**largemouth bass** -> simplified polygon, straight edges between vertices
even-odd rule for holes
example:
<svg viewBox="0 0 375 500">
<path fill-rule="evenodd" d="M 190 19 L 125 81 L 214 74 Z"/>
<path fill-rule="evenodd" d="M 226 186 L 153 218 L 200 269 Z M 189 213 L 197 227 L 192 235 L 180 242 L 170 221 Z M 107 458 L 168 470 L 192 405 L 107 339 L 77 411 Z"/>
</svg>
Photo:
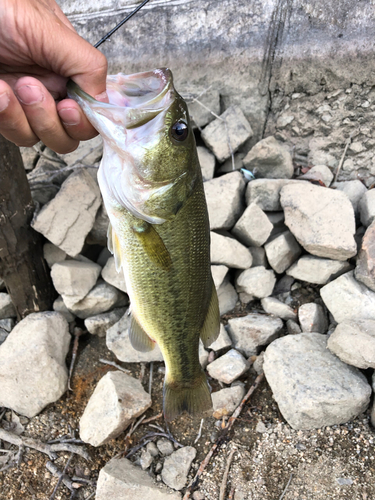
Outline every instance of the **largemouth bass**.
<svg viewBox="0 0 375 500">
<path fill-rule="evenodd" d="M 98 180 L 110 221 L 108 236 L 109 248 L 114 255 L 117 271 L 123 270 L 131 305 L 130 339 L 134 348 L 141 351 L 152 350 L 157 342 L 164 357 L 166 368 L 164 387 L 164 414 L 167 421 L 172 420 L 184 411 L 192 415 L 200 415 L 212 407 L 209 387 L 198 357 L 199 337 L 207 347 L 218 337 L 220 323 L 218 300 L 211 274 L 209 224 L 201 171 L 186 103 L 174 88 L 171 72 L 166 68 L 127 76 L 122 74 L 107 77 L 108 104 L 96 101 L 71 81 L 68 85 L 69 95 L 78 102 L 93 125 L 100 132 L 104 142 L 103 157 L 98 174 Z"/>
</svg>

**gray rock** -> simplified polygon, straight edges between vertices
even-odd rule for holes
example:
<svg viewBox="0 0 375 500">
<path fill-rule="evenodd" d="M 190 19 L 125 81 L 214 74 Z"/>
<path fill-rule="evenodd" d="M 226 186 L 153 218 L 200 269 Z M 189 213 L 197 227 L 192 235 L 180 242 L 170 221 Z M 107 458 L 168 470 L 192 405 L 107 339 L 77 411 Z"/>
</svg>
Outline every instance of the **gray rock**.
<svg viewBox="0 0 375 500">
<path fill-rule="evenodd" d="M 54 312 L 31 313 L 17 324 L 0 347 L 0 377 L 1 381 L 0 404 L 30 418 L 36 415 L 49 404 L 56 401 L 63 395 L 67 388 L 68 373 L 65 363 L 65 358 L 68 352 L 70 341 L 70 336 L 68 330 L 68 324 L 61 314 Z"/>
<path fill-rule="evenodd" d="M 124 275 L 122 270 L 118 273 L 116 270 L 114 257 L 110 257 L 101 272 L 102 277 L 106 282 L 120 290 L 126 293 L 127 292 L 125 280 Z"/>
<path fill-rule="evenodd" d="M 216 288 L 218 288 L 222 284 L 225 277 L 229 269 L 227 266 L 223 265 L 212 265 L 211 268 L 211 272 L 214 283 Z"/>
<path fill-rule="evenodd" d="M 248 269 L 252 264 L 252 257 L 250 251 L 243 245 L 233 238 L 227 237 L 211 231 L 211 263 L 213 264 L 224 265 L 230 268 L 243 269 Z"/>
<path fill-rule="evenodd" d="M 330 336 L 328 340 L 327 347 L 344 362 L 355 367 L 364 369 L 371 368 L 375 368 L 375 320 L 358 320 L 356 321 L 345 321 L 339 324 Z"/>
<path fill-rule="evenodd" d="M 10 295 L 6 293 L 2 292 L 0 292 L 0 319 L 4 319 L 17 316 L 16 311 L 12 302 Z"/>
<path fill-rule="evenodd" d="M 175 490 L 181 490 L 185 485 L 187 481 L 187 477 L 192 463 L 196 455 L 196 449 L 190 446 L 186 446 L 177 450 L 165 459 L 161 474 L 163 482 Z"/>
<path fill-rule="evenodd" d="M 310 283 L 319 284 L 323 285 L 336 278 L 342 274 L 348 272 L 352 267 L 347 261 L 332 260 L 308 255 L 304 255 L 286 271 L 286 274 L 291 276 L 296 279 Z"/>
<path fill-rule="evenodd" d="M 227 347 L 229 347 L 233 344 L 223 324 L 221 324 L 220 327 L 220 332 L 218 338 L 208 347 L 214 351 L 218 351 Z"/>
<path fill-rule="evenodd" d="M 188 100 L 187 102 L 190 116 L 192 120 L 193 127 L 203 127 L 214 120 L 214 115 L 211 113 L 220 114 L 220 95 L 218 91 L 213 89 L 201 89 L 197 92 L 195 87 L 190 93 L 189 89 L 181 94 L 185 97 L 185 95 L 192 95 L 193 98 L 199 96 L 199 101 L 205 106 L 203 106 L 196 102 Z"/>
<path fill-rule="evenodd" d="M 97 212 L 93 226 L 86 238 L 86 243 L 91 244 L 97 244 L 103 246 L 107 246 L 107 234 L 109 223 L 109 218 L 105 208 L 104 203 L 102 203 Z"/>
<path fill-rule="evenodd" d="M 287 320 L 286 323 L 286 325 L 288 333 L 293 335 L 298 334 L 302 332 L 301 328 L 297 322 L 292 320 Z"/>
<path fill-rule="evenodd" d="M 252 267 L 262 266 L 266 268 L 268 264 L 265 251 L 263 247 L 249 247 L 248 249 L 250 252 L 252 256 Z"/>
<path fill-rule="evenodd" d="M 174 451 L 174 447 L 172 442 L 166 438 L 160 438 L 156 443 L 157 448 L 161 454 L 161 455 L 166 456 L 171 455 Z"/>
<path fill-rule="evenodd" d="M 38 153 L 34 148 L 30 147 L 20 147 L 20 151 L 22 158 L 25 170 L 28 171 L 33 170 L 37 161 L 39 157 Z"/>
<path fill-rule="evenodd" d="M 153 456 L 144 448 L 143 448 L 141 453 L 141 457 L 139 458 L 139 462 L 141 466 L 142 470 L 147 470 L 145 469 L 149 468 L 153 461 Z"/>
<path fill-rule="evenodd" d="M 0 319 L 0 328 L 1 328 L 7 332 L 10 333 L 12 329 L 13 329 L 15 324 L 15 320 L 12 318 L 6 318 L 4 319 Z"/>
<path fill-rule="evenodd" d="M 273 297 L 267 297 L 262 299 L 261 300 L 261 304 L 265 312 L 273 315 L 284 320 L 288 320 L 289 319 L 294 320 L 298 317 L 291 307 L 277 299 Z"/>
<path fill-rule="evenodd" d="M 0 345 L 4 343 L 7 338 L 9 334 L 9 332 L 1 327 L 0 328 Z"/>
<path fill-rule="evenodd" d="M 278 337 L 283 327 L 283 323 L 280 319 L 257 313 L 251 313 L 243 317 L 233 318 L 228 321 L 228 332 L 232 340 L 233 346 L 247 357 L 257 354 L 258 347 L 263 346 L 268 344 Z"/>
<path fill-rule="evenodd" d="M 323 334 L 327 332 L 328 328 L 328 321 L 326 315 L 322 306 L 318 304 L 314 303 L 305 303 L 299 307 L 298 312 L 298 317 L 301 328 L 303 332 L 314 332 Z"/>
<path fill-rule="evenodd" d="M 245 157 L 243 160 L 244 166 L 254 174 L 257 178 L 286 179 L 290 179 L 294 172 L 292 158 L 286 147 L 272 136 L 269 136 L 256 144 Z"/>
<path fill-rule="evenodd" d="M 231 229 L 241 214 L 244 208 L 242 199 L 245 188 L 245 182 L 240 172 L 235 171 L 214 179 L 205 182 L 204 187 L 211 229 Z"/>
<path fill-rule="evenodd" d="M 150 454 L 153 457 L 155 457 L 159 455 L 159 452 L 157 447 L 155 443 L 153 442 L 151 442 L 146 445 L 146 449 Z"/>
<path fill-rule="evenodd" d="M 222 389 L 222 390 L 212 393 L 213 411 L 213 418 L 219 419 L 227 415 L 231 415 L 240 404 L 245 394 L 245 389 L 241 384 L 236 386 Z"/>
<path fill-rule="evenodd" d="M 146 352 L 141 352 L 134 349 L 130 342 L 128 329 L 130 325 L 130 316 L 127 311 L 122 318 L 110 328 L 107 330 L 106 339 L 106 344 L 109 350 L 113 352 L 120 361 L 131 363 L 158 361 L 163 361 L 163 356 L 157 344 L 152 351 Z"/>
<path fill-rule="evenodd" d="M 62 250 L 55 245 L 51 243 L 45 243 L 43 247 L 43 252 L 44 258 L 47 262 L 47 263 L 50 268 L 56 263 L 64 261 L 67 257 L 67 253 Z"/>
<path fill-rule="evenodd" d="M 101 158 L 103 153 L 103 142 L 102 137 L 99 135 L 92 139 L 85 141 L 81 141 L 77 149 L 73 152 L 62 155 L 60 155 L 67 164 L 67 165 L 71 165 L 77 162 L 86 165 L 91 166 L 98 162 Z"/>
<path fill-rule="evenodd" d="M 100 314 L 95 316 L 89 317 L 84 320 L 85 327 L 90 333 L 99 337 L 105 337 L 107 330 L 121 319 L 126 312 L 126 308 L 117 308 L 112 311 Z"/>
<path fill-rule="evenodd" d="M 235 380 L 245 373 L 249 368 L 250 364 L 239 352 L 234 349 L 232 349 L 211 363 L 207 367 L 207 371 L 211 377 L 220 381 L 227 384 L 231 384 Z"/>
<path fill-rule="evenodd" d="M 340 260 L 345 260 L 355 255 L 357 250 L 354 238 L 355 230 L 355 223 L 353 207 L 344 193 L 308 183 L 298 185 L 290 184 L 281 188 L 281 201 L 285 214 L 285 223 L 302 246 L 309 252 L 315 255 Z"/>
<path fill-rule="evenodd" d="M 51 273 L 53 284 L 58 293 L 62 295 L 63 299 L 70 300 L 74 302 L 78 302 L 85 297 L 95 284 L 101 272 L 101 267 L 97 264 L 93 262 L 85 262 L 73 260 L 66 260 L 56 263 L 52 266 Z"/>
<path fill-rule="evenodd" d="M 132 500 L 135 498 L 142 498 L 142 500 L 181 500 L 181 495 L 177 492 L 172 493 L 164 487 L 155 483 L 147 472 L 142 470 L 134 465 L 127 458 L 112 458 L 100 472 L 97 485 L 95 500 Z"/>
<path fill-rule="evenodd" d="M 247 205 L 255 203 L 264 211 L 276 212 L 283 210 L 280 201 L 280 194 L 281 190 L 285 185 L 292 184 L 298 185 L 307 183 L 305 181 L 284 179 L 255 179 L 247 184 L 245 196 Z"/>
<path fill-rule="evenodd" d="M 375 240 L 374 242 L 375 234 L 375 223 L 373 222 L 367 229 L 363 237 L 359 254 L 357 259 L 355 271 L 355 278 L 359 281 L 363 283 L 369 288 L 373 291 L 375 291 Z"/>
<path fill-rule="evenodd" d="M 231 150 L 234 154 L 243 143 L 253 136 L 253 132 L 250 124 L 239 107 L 235 106 L 231 106 L 217 119 L 216 119 L 206 126 L 201 135 L 203 140 L 210 150 L 212 150 L 219 162 L 223 162 L 231 156 Z"/>
<path fill-rule="evenodd" d="M 263 373 L 263 368 L 265 351 L 262 351 L 256 358 L 254 361 L 252 366 L 257 374 L 259 375 L 259 374 Z"/>
<path fill-rule="evenodd" d="M 203 181 L 207 181 L 212 179 L 214 175 L 215 165 L 215 156 L 207 149 L 199 145 L 197 148 L 198 157 L 202 172 Z"/>
<path fill-rule="evenodd" d="M 289 424 L 295 429 L 311 429 L 344 423 L 366 410 L 371 394 L 371 389 L 364 376 L 359 370 L 344 363 L 327 349 L 327 343 L 326 336 L 316 333 L 302 333 L 298 335 L 290 335 L 276 340 L 267 347 L 263 366 L 265 375 L 281 412 Z"/>
<path fill-rule="evenodd" d="M 375 217 L 375 190 L 372 189 L 365 192 L 359 201 L 359 205 L 360 219 L 363 225 L 367 227 L 372 223 Z"/>
<path fill-rule="evenodd" d="M 143 413 L 150 407 L 152 403 L 150 395 L 146 393 L 140 381 L 120 371 L 111 371 L 101 378 L 88 402 L 80 421 L 80 437 L 84 442 L 89 443 L 93 446 L 99 446 L 116 437 L 127 428 L 132 421 Z"/>
<path fill-rule="evenodd" d="M 70 312 L 83 319 L 108 311 L 114 307 L 123 307 L 127 302 L 123 293 L 122 293 L 114 287 L 106 283 L 99 280 L 97 283 L 83 299 L 75 303 L 67 302 L 67 297 L 63 296 L 64 302 Z"/>
<path fill-rule="evenodd" d="M 375 319 L 375 292 L 371 291 L 365 285 L 355 280 L 352 270 L 321 288 L 320 293 L 325 305 L 333 316 L 336 322 L 340 323 L 346 320 Z"/>
<path fill-rule="evenodd" d="M 236 305 L 238 301 L 238 295 L 235 289 L 231 283 L 230 284 L 229 278 L 225 278 L 223 282 L 217 290 L 219 305 L 220 315 L 225 314 L 233 309 Z"/>
<path fill-rule="evenodd" d="M 252 202 L 246 209 L 235 225 L 232 230 L 232 234 L 238 238 L 238 240 L 247 246 L 261 247 L 267 240 L 271 233 L 273 226 L 267 216 L 259 206 Z"/>
<path fill-rule="evenodd" d="M 62 314 L 68 323 L 74 321 L 75 317 L 67 308 L 61 296 L 60 296 L 54 301 L 53 306 L 53 310 Z"/>
<path fill-rule="evenodd" d="M 265 244 L 264 248 L 266 253 L 267 259 L 274 271 L 280 274 L 290 267 L 298 258 L 303 250 L 289 230 L 277 236 L 272 240 Z"/>
<path fill-rule="evenodd" d="M 270 239 L 288 230 L 287 226 L 285 224 L 285 218 L 284 213 L 285 212 L 282 211 L 278 212 L 265 212 L 270 222 L 272 223 L 273 227 L 270 236 L 269 240 Z"/>
<path fill-rule="evenodd" d="M 243 166 L 243 159 L 245 155 L 244 153 L 236 153 L 233 158 L 234 160 L 234 167 L 233 169 L 233 164 L 232 157 L 228 158 L 224 163 L 220 165 L 217 171 L 218 174 L 222 174 L 231 172 L 234 170 L 239 170 L 244 167 Z"/>
<path fill-rule="evenodd" d="M 244 292 L 257 298 L 263 298 L 271 295 L 276 282 L 276 278 L 273 270 L 267 270 L 262 266 L 258 266 L 254 268 L 247 269 L 238 276 L 236 280 L 236 288 L 237 292 Z"/>
<path fill-rule="evenodd" d="M 310 169 L 307 173 L 299 177 L 300 178 L 306 180 L 319 181 L 323 182 L 326 187 L 330 186 L 334 177 L 332 171 L 327 166 L 323 165 L 316 165 Z"/>
<path fill-rule="evenodd" d="M 70 175 L 64 183 L 55 198 L 42 208 L 31 224 L 34 229 L 43 234 L 46 238 L 68 254 L 73 257 L 80 253 L 83 247 L 86 236 L 93 227 L 96 213 L 100 205 L 101 201 L 99 189 L 97 184 L 86 170 L 81 169 Z"/>
<path fill-rule="evenodd" d="M 352 203 L 353 209 L 356 215 L 360 214 L 359 213 L 359 203 L 364 194 L 367 190 L 366 187 L 360 180 L 356 179 L 351 181 L 339 182 L 334 183 L 332 187 L 344 192 Z"/>
<path fill-rule="evenodd" d="M 106 247 L 102 249 L 98 257 L 96 262 L 103 268 L 105 266 L 112 254 L 111 253 L 107 247 Z"/>
</svg>

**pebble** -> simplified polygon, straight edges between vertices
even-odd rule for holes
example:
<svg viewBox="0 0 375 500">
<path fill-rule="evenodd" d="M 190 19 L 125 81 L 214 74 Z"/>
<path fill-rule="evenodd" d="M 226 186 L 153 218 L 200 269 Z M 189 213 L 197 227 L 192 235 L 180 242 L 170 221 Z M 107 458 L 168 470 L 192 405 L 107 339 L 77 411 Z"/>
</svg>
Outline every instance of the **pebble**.
<svg viewBox="0 0 375 500">
<path fill-rule="evenodd" d="M 208 348 L 214 351 L 219 351 L 224 348 L 229 347 L 233 344 L 223 324 L 221 322 L 220 327 L 220 332 L 218 337 Z"/>
<path fill-rule="evenodd" d="M 246 209 L 233 228 L 232 233 L 240 242 L 247 246 L 261 247 L 266 242 L 270 235 L 273 228 L 273 226 L 264 212 L 256 203 L 251 203 Z"/>
<path fill-rule="evenodd" d="M 295 320 L 297 317 L 297 315 L 291 307 L 285 304 L 279 300 L 273 297 L 267 297 L 262 299 L 261 300 L 261 304 L 265 312 L 273 315 L 284 320 Z"/>
<path fill-rule="evenodd" d="M 310 283 L 323 285 L 349 271 L 353 267 L 346 261 L 342 261 L 322 258 L 310 255 L 303 255 L 301 258 L 286 270 L 286 274 L 291 276 L 296 279 Z"/>
<path fill-rule="evenodd" d="M 211 363 L 207 366 L 207 370 L 210 376 L 215 379 L 227 384 L 231 384 L 231 383 L 242 375 L 249 369 L 250 365 L 248 361 L 237 351 L 235 349 L 231 349 L 231 350 Z"/>
<path fill-rule="evenodd" d="M 276 273 L 281 274 L 291 266 L 299 257 L 302 251 L 300 246 L 290 231 L 286 231 L 278 235 L 264 246 L 268 262 Z"/>
<path fill-rule="evenodd" d="M 294 169 L 291 155 L 287 148 L 280 142 L 276 140 L 272 135 L 255 144 L 248 154 L 244 157 L 243 162 L 245 168 L 249 170 L 258 178 L 283 179 L 290 179 L 294 173 Z"/>
<path fill-rule="evenodd" d="M 363 225 L 367 227 L 372 223 L 375 217 L 375 190 L 372 189 L 365 192 L 361 198 L 359 204 L 360 219 Z"/>
<path fill-rule="evenodd" d="M 237 292 L 244 292 L 256 298 L 264 298 L 271 295 L 276 282 L 276 277 L 273 270 L 269 270 L 262 266 L 258 266 L 253 268 L 247 269 L 240 274 L 238 276 L 236 280 L 236 288 Z"/>
<path fill-rule="evenodd" d="M 153 461 L 153 456 L 144 448 L 143 447 L 139 461 L 139 462 L 143 471 L 149 468 Z"/>
<path fill-rule="evenodd" d="M 262 373 L 263 373 L 264 356 L 265 352 L 266 351 L 262 351 L 256 358 L 254 361 L 252 366 L 255 371 L 258 375 Z"/>
<path fill-rule="evenodd" d="M 227 277 L 220 286 L 217 291 L 219 306 L 220 315 L 225 314 L 233 309 L 236 305 L 238 301 L 238 294 L 233 286 Z"/>
<path fill-rule="evenodd" d="M 357 259 L 355 271 L 355 278 L 359 281 L 363 283 L 369 288 L 375 292 L 375 223 L 374 221 L 367 229 L 363 237 L 359 254 Z"/>
<path fill-rule="evenodd" d="M 312 303 L 305 303 L 299 307 L 298 312 L 298 317 L 301 328 L 303 332 L 309 332 L 326 333 L 328 329 L 328 321 L 325 313 L 323 308 L 320 304 Z"/>
<path fill-rule="evenodd" d="M 247 205 L 255 203 L 264 211 L 281 211 L 282 207 L 280 201 L 280 192 L 283 187 L 288 184 L 300 184 L 306 182 L 304 181 L 281 179 L 255 179 L 247 184 L 245 196 Z"/>
<path fill-rule="evenodd" d="M 54 301 L 53 306 L 53 310 L 62 314 L 65 318 L 68 323 L 74 321 L 75 317 L 67 308 L 61 296 L 60 296 Z"/>
<path fill-rule="evenodd" d="M 211 264 L 224 265 L 229 268 L 244 269 L 250 268 L 252 264 L 252 256 L 249 250 L 243 245 L 235 239 L 218 234 L 214 232 L 211 232 Z"/>
<path fill-rule="evenodd" d="M 301 329 L 300 325 L 295 321 L 291 320 L 287 320 L 286 323 L 286 325 L 288 333 L 293 335 L 301 333 L 302 330 Z"/>
<path fill-rule="evenodd" d="M 236 386 L 222 389 L 222 390 L 212 393 L 213 411 L 213 418 L 219 419 L 227 415 L 232 415 L 235 410 L 241 402 L 245 394 L 245 389 L 242 384 Z"/>
<path fill-rule="evenodd" d="M 168 486 L 176 490 L 181 490 L 186 484 L 188 475 L 192 462 L 197 454 L 196 449 L 190 446 L 186 446 L 175 451 L 170 455 L 166 457 L 161 474 L 163 482 Z"/>
<path fill-rule="evenodd" d="M 84 320 L 84 324 L 86 328 L 90 333 L 99 337 L 105 337 L 107 330 L 121 319 L 126 312 L 126 308 L 117 308 L 112 311 L 100 314 L 95 316 L 89 317 Z"/>
<path fill-rule="evenodd" d="M 166 456 L 171 455 L 174 451 L 174 447 L 172 442 L 166 438 L 160 438 L 156 443 L 157 448 L 161 455 Z"/>
<path fill-rule="evenodd" d="M 78 302 L 86 296 L 96 283 L 101 271 L 101 267 L 97 264 L 93 262 L 88 262 L 73 260 L 64 260 L 64 261 L 53 264 L 51 271 L 51 276 L 54 287 L 58 293 L 62 296 L 65 301 L 69 301 Z"/>
</svg>

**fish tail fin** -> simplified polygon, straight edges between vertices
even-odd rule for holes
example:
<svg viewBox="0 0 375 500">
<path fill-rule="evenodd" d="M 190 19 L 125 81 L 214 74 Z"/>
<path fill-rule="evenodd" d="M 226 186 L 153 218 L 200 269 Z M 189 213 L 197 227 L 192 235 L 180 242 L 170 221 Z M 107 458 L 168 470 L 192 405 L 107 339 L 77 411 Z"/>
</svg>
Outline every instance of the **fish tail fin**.
<svg viewBox="0 0 375 500">
<path fill-rule="evenodd" d="M 174 420 L 178 416 L 185 411 L 192 416 L 200 416 L 204 413 L 212 409 L 212 403 L 210 389 L 204 372 L 202 371 L 194 385 L 189 386 L 168 382 L 167 377 L 164 383 L 163 393 L 164 397 L 164 417 L 167 422 Z"/>
</svg>

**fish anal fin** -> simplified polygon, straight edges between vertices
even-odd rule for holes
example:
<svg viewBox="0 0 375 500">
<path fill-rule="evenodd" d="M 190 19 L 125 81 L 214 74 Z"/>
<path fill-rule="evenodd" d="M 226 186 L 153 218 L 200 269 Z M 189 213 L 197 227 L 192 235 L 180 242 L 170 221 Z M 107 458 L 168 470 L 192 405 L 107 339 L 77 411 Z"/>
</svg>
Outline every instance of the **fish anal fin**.
<svg viewBox="0 0 375 500">
<path fill-rule="evenodd" d="M 143 247 L 150 260 L 159 267 L 165 270 L 169 270 L 172 265 L 171 257 L 162 239 L 154 227 L 154 226 L 144 221 L 140 221 L 138 225 L 133 225 L 133 231 Z"/>
<path fill-rule="evenodd" d="M 116 272 L 117 271 L 119 273 L 121 269 L 122 265 L 121 249 L 119 240 L 111 224 L 109 224 L 107 234 L 108 243 L 107 243 L 109 251 L 114 255 Z"/>
<path fill-rule="evenodd" d="M 220 330 L 220 315 L 218 299 L 216 289 L 214 284 L 212 280 L 212 291 L 209 305 L 207 313 L 200 335 L 200 337 L 205 347 L 209 347 L 217 338 L 219 334 Z"/>
<path fill-rule="evenodd" d="M 210 391 L 205 374 L 202 370 L 194 385 L 188 386 L 169 382 L 167 376 L 164 382 L 163 395 L 163 407 L 165 420 L 168 422 L 175 419 L 178 416 L 185 411 L 192 416 L 208 416 L 212 409 L 212 403 Z"/>
<path fill-rule="evenodd" d="M 136 350 L 142 352 L 148 352 L 154 349 L 155 343 L 147 334 L 137 320 L 133 313 L 131 319 L 129 330 L 129 337 L 132 347 Z"/>
</svg>

